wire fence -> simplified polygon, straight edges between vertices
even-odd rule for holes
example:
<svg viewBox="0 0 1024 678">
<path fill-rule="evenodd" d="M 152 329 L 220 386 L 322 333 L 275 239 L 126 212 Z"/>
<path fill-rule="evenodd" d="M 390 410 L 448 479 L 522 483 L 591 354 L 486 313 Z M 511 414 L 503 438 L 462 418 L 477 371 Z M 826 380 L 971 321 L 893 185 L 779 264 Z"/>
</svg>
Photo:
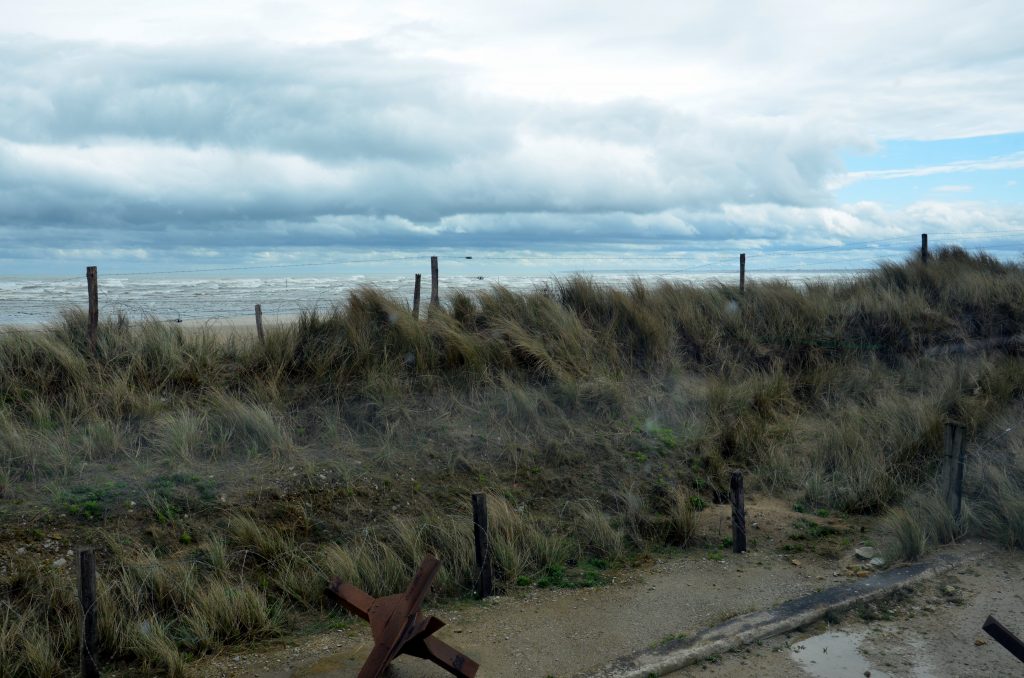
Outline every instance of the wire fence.
<svg viewBox="0 0 1024 678">
<path fill-rule="evenodd" d="M 419 253 L 322 261 L 118 272 L 99 271 L 100 308 L 105 317 L 122 314 L 132 319 L 146 318 L 169 323 L 216 322 L 252 316 L 256 302 L 261 304 L 263 317 L 290 317 L 308 309 L 323 309 L 345 299 L 349 291 L 369 283 L 400 297 L 412 297 L 414 269 L 404 275 L 360 276 L 362 267 L 429 261 Z M 441 262 L 450 270 L 443 276 L 442 295 L 488 288 L 496 283 L 515 289 L 530 289 L 556 275 L 575 273 L 590 275 L 610 285 L 627 285 L 635 277 L 702 283 L 710 281 L 738 282 L 740 271 L 739 252 L 680 250 L 647 253 L 630 251 L 621 254 L 528 252 L 507 254 L 441 252 Z M 747 248 L 745 274 L 798 281 L 817 278 L 832 279 L 855 275 L 881 263 L 904 259 L 910 251 L 911 235 L 897 236 L 797 249 Z M 44 330 L 42 324 L 53 320 L 61 309 L 84 306 L 87 299 L 84 275 L 58 279 L 33 281 L 22 286 L 9 282 L 0 291 L 0 334 Z M 989 252 L 1001 259 L 1022 252 L 1024 229 L 1019 230 L 929 233 L 931 249 L 953 244 L 969 252 Z M 549 272 L 519 275 L 508 273 L 518 261 L 523 268 Z M 299 277 L 278 275 L 283 270 L 304 270 L 318 275 Z M 184 278 L 162 280 L 160 276 L 189 276 Z M 238 277 L 241 272 L 252 272 L 252 277 Z"/>
</svg>

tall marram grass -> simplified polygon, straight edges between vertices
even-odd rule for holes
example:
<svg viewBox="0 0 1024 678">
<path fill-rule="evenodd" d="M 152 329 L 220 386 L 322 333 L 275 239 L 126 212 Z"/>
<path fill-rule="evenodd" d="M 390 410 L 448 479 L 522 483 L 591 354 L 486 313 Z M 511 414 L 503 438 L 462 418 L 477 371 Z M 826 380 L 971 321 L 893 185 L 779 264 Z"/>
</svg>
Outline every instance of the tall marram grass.
<svg viewBox="0 0 1024 678">
<path fill-rule="evenodd" d="M 330 309 L 308 309 L 292 323 L 268 328 L 266 339 L 119 317 L 103 320 L 93 354 L 82 311 L 70 310 L 43 332 L 11 332 L 0 335 L 0 492 L 63 516 L 69 530 L 103 536 L 100 571 L 101 618 L 102 651 L 108 660 L 181 676 L 190 657 L 286 632 L 302 614 L 330 614 L 322 587 L 338 575 L 377 595 L 401 590 L 424 553 L 438 553 L 445 564 L 434 588 L 439 596 L 462 596 L 472 590 L 472 534 L 465 512 L 469 493 L 482 487 L 490 491 L 495 562 L 501 587 L 591 559 L 622 563 L 639 550 L 693 542 L 700 505 L 725 499 L 731 469 L 746 469 L 750 488 L 848 512 L 886 515 L 893 555 L 910 558 L 932 544 L 979 533 L 1016 548 L 1024 544 L 1024 448 L 1011 431 L 1024 397 L 1024 362 L 1018 337 L 1024 330 L 1024 267 L 945 248 L 925 264 L 911 258 L 847 280 L 793 284 L 752 279 L 742 295 L 735 286 L 635 282 L 618 289 L 575 276 L 527 293 L 496 287 L 473 295 L 458 293 L 417 321 L 404 301 L 373 288 L 359 289 Z M 0 579 L 0 675 L 57 675 L 73 663 L 77 614 L 69 581 L 37 558 L 11 556 Z M 934 496 L 943 422 L 964 422 L 971 438 L 966 518 L 958 524 L 942 514 Z M 988 351 L 957 353 L 975 339 L 987 341 Z M 6 535 L 11 552 L 23 536 Z"/>
</svg>

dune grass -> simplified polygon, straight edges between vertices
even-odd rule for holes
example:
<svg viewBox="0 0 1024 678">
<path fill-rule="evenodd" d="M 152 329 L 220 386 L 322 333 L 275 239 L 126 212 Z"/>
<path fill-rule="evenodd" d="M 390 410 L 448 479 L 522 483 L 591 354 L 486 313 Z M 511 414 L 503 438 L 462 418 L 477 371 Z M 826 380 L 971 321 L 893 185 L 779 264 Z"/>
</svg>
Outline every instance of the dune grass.
<svg viewBox="0 0 1024 678">
<path fill-rule="evenodd" d="M 703 505 L 725 500 L 731 470 L 744 469 L 748 488 L 835 511 L 882 516 L 890 555 L 911 558 L 933 545 L 973 532 L 1016 548 L 1024 542 L 1024 438 L 1016 432 L 1024 389 L 1024 361 L 1017 335 L 1024 331 L 1024 268 L 946 248 L 925 265 L 912 259 L 849 280 L 800 285 L 752 280 L 742 296 L 735 287 L 636 282 L 617 290 L 577 276 L 525 294 L 497 287 L 475 295 L 459 294 L 418 322 L 405 303 L 372 288 L 360 289 L 330 310 L 305 312 L 293 324 L 269 328 L 265 341 L 152 321 L 103 320 L 93 355 L 81 311 L 69 311 L 45 331 L 0 335 L 0 482 L 8 516 L 36 521 L 4 535 L 0 579 L 0 664 L 3 675 L 57 675 L 73 666 L 77 630 L 72 578 L 32 544 L 54 530 L 99 545 L 102 653 L 110 661 L 181 676 L 190 658 L 320 623 L 346 623 L 322 589 L 335 574 L 377 595 L 401 589 L 424 553 L 438 553 L 444 564 L 434 595 L 456 597 L 472 593 L 472 535 L 467 513 L 469 492 L 489 491 L 498 585 L 587 585 L 600 579 L 601 569 L 647 550 L 692 544 Z M 934 497 L 944 421 L 964 422 L 970 436 L 966 518 L 956 525 Z M 955 352 L 976 339 L 989 341 L 986 351 Z"/>
</svg>

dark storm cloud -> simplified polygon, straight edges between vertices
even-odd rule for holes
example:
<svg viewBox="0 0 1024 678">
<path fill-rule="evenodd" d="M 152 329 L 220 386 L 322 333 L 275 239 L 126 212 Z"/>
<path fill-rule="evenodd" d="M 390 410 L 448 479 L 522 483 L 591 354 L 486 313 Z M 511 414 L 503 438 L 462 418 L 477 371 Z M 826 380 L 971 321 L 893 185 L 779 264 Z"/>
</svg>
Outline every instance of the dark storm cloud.
<svg viewBox="0 0 1024 678">
<path fill-rule="evenodd" d="M 420 58 L 409 62 L 366 40 L 309 47 L 255 46 L 251 44 L 147 47 L 92 44 L 17 38 L 0 45 L 0 217 L 7 233 L 17 230 L 24 246 L 53 245 L 54 237 L 156 249 L 183 245 L 231 247 L 243 238 L 248 245 L 272 247 L 285 241 L 316 246 L 339 243 L 398 246 L 420 242 L 458 241 L 463 247 L 570 241 L 577 245 L 634 239 L 701 238 L 703 233 L 673 211 L 715 209 L 722 204 L 778 204 L 808 207 L 829 202 L 826 180 L 840 171 L 835 150 L 839 141 L 816 128 L 768 120 L 718 121 L 640 99 L 596 105 L 543 105 L 476 92 L 467 85 L 464 68 Z"/>
</svg>

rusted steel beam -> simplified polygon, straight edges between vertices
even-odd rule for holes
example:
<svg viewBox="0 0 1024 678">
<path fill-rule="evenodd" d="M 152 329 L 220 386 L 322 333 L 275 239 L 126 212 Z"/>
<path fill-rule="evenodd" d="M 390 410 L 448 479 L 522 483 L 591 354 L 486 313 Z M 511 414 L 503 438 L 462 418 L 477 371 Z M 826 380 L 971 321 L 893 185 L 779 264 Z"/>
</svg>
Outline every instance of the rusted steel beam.
<svg viewBox="0 0 1024 678">
<path fill-rule="evenodd" d="M 351 584 L 344 583 L 338 578 L 334 578 L 329 585 L 329 589 L 340 601 L 347 610 L 365 620 L 369 621 L 369 610 L 375 599 Z"/>
<path fill-rule="evenodd" d="M 404 652 L 411 655 L 433 662 L 459 678 L 474 678 L 479 668 L 479 664 L 459 651 L 440 640 L 431 636 L 409 646 Z"/>
</svg>

